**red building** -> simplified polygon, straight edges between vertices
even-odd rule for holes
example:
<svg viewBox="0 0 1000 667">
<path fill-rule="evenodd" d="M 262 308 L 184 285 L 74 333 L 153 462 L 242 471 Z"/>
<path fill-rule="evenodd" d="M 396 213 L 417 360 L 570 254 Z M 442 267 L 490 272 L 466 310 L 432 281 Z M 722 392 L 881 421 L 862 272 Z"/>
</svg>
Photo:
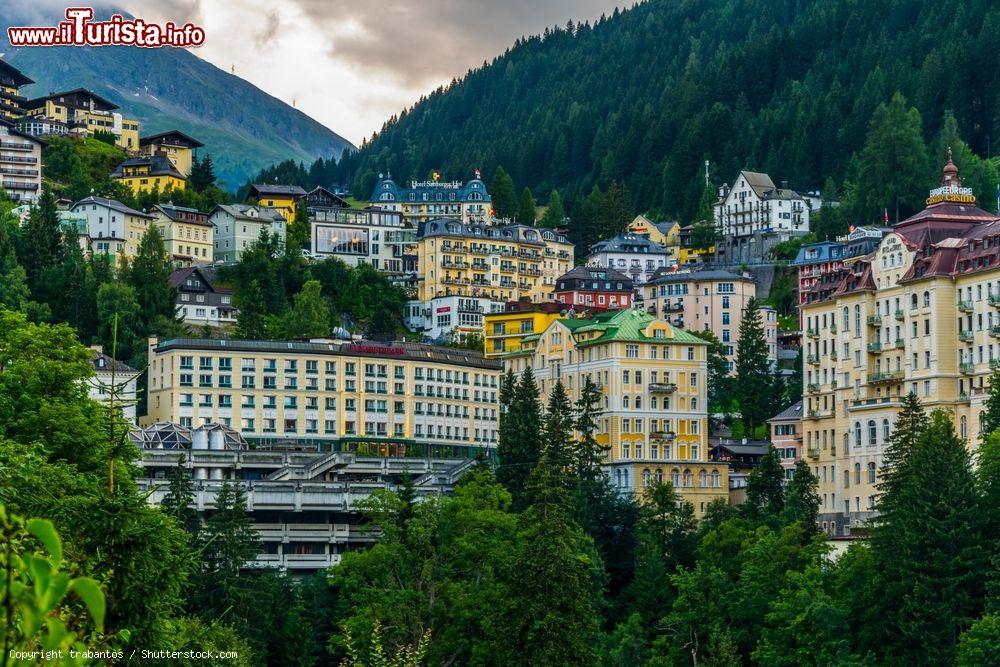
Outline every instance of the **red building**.
<svg viewBox="0 0 1000 667">
<path fill-rule="evenodd" d="M 620 272 L 612 268 L 592 266 L 578 266 L 557 279 L 554 294 L 557 301 L 570 307 L 585 307 L 592 310 L 614 310 L 632 307 L 634 285 L 632 280 Z"/>
</svg>

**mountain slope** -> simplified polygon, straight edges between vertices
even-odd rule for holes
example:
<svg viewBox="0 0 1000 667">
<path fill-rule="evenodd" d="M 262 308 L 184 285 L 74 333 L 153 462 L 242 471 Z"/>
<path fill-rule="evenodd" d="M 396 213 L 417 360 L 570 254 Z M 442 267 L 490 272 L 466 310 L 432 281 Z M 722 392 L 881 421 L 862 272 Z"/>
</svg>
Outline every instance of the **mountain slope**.
<svg viewBox="0 0 1000 667">
<path fill-rule="evenodd" d="M 119 104 L 125 114 L 135 116 L 141 121 L 143 135 L 176 128 L 188 133 L 207 144 L 204 150 L 212 155 L 217 173 L 227 187 L 234 188 L 264 166 L 289 158 L 309 162 L 318 157 L 338 157 L 350 143 L 318 122 L 242 79 L 226 72 L 184 50 L 113 47 L 89 48 L 24 48 L 12 50 L 5 41 L 5 58 L 38 83 L 23 90 L 23 94 L 32 97 L 77 87 L 89 88 Z M 20 21 L 15 8 L 12 15 L 5 13 L 4 24 L 15 25 Z"/>
<path fill-rule="evenodd" d="M 479 166 L 488 175 L 501 163 L 519 186 L 529 185 L 543 199 L 554 186 L 569 201 L 578 201 L 596 185 L 606 188 L 613 178 L 625 181 L 638 207 L 691 220 L 704 187 L 704 160 L 710 160 L 713 183 L 729 182 L 741 167 L 763 170 L 803 191 L 821 187 L 829 175 L 843 180 L 864 139 L 873 110 L 899 89 L 921 112 L 927 137 L 939 129 L 945 110 L 953 110 L 963 135 L 980 155 L 1000 133 L 1000 7 L 985 0 L 652 0 L 589 25 L 520 40 L 508 52 L 423 100 L 388 123 L 373 141 L 341 165 L 341 179 L 351 179 L 361 195 L 377 172 L 389 171 L 398 178 L 422 177 L 434 168 L 456 178 Z"/>
</svg>

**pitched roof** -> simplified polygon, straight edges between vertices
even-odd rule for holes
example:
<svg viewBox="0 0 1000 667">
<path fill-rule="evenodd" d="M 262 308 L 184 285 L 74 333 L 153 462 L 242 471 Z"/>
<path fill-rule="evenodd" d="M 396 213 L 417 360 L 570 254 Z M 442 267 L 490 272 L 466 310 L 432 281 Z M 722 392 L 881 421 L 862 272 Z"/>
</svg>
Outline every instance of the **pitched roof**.
<svg viewBox="0 0 1000 667">
<path fill-rule="evenodd" d="M 108 110 L 114 110 L 119 108 L 118 105 L 90 90 L 81 87 L 65 91 L 51 93 L 47 95 L 29 100 L 25 105 L 26 108 L 37 108 L 43 106 L 46 100 L 74 95 L 87 96 L 102 105 Z"/>
<path fill-rule="evenodd" d="M 558 277 L 556 280 L 558 282 L 570 280 L 599 280 L 612 281 L 626 283 L 625 288 L 632 289 L 632 279 L 614 268 L 606 267 L 579 265 L 575 267 L 566 273 Z"/>
<path fill-rule="evenodd" d="M 783 421 L 799 421 L 802 417 L 803 400 L 799 400 L 781 412 L 769 419 L 768 422 Z"/>
<path fill-rule="evenodd" d="M 137 370 L 119 360 L 116 360 L 109 356 L 98 350 L 93 350 L 92 364 L 95 372 L 111 372 L 113 368 L 115 373 L 138 374 Z"/>
<path fill-rule="evenodd" d="M 123 178 L 123 168 L 132 167 L 149 166 L 149 176 L 169 176 L 183 180 L 185 180 L 185 176 L 179 172 L 173 164 L 166 156 L 160 155 L 153 155 L 130 158 L 119 164 L 112 175 L 115 178 Z"/>
<path fill-rule="evenodd" d="M 602 252 L 626 252 L 660 254 L 669 254 L 669 250 L 661 244 L 652 241 L 645 237 L 634 234 L 619 234 L 610 239 L 599 241 L 591 246 L 589 254 L 596 254 Z"/>
<path fill-rule="evenodd" d="M 154 208 L 161 212 L 168 218 L 172 220 L 178 220 L 178 213 L 180 212 L 192 214 L 196 214 L 205 221 L 184 219 L 183 223 L 206 226 L 212 226 L 208 219 L 208 214 L 202 212 L 194 208 L 176 206 L 169 202 L 156 204 L 150 210 L 151 213 Z"/>
<path fill-rule="evenodd" d="M 205 270 L 201 267 L 189 267 L 176 270 L 171 273 L 169 279 L 172 287 L 177 288 L 185 284 L 186 280 L 190 277 L 195 274 L 213 291 L 221 293 L 232 293 L 232 289 L 215 286 L 215 272 Z"/>
<path fill-rule="evenodd" d="M 780 188 L 776 187 L 769 175 L 762 173 L 743 170 L 739 174 L 753 190 L 758 197 L 762 199 L 795 199 L 800 198 L 799 194 L 793 190 L 785 188 Z"/>
<path fill-rule="evenodd" d="M 261 184 L 252 184 L 250 190 L 250 194 L 247 196 L 251 196 L 255 193 L 259 196 L 288 196 L 299 197 L 307 194 L 303 188 L 297 185 Z"/>
<path fill-rule="evenodd" d="M 755 282 L 752 278 L 724 270 L 702 270 L 698 271 L 682 270 L 674 270 L 670 267 L 660 267 L 647 285 L 682 282 L 713 281 L 723 280 L 728 281 Z"/>
<path fill-rule="evenodd" d="M 157 134 L 141 137 L 139 142 L 140 146 L 164 142 L 161 140 L 173 139 L 187 145 L 191 148 L 196 148 L 203 147 L 204 144 L 190 136 L 178 130 L 172 130 L 163 132 Z"/>
<path fill-rule="evenodd" d="M 9 77 L 14 80 L 15 84 L 18 86 L 28 85 L 36 82 L 25 75 L 18 69 L 1 58 L 0 59 L 0 75 L 4 75 Z"/>
<path fill-rule="evenodd" d="M 220 209 L 227 213 L 237 220 L 254 222 L 269 223 L 278 220 L 285 221 L 284 217 L 277 208 L 251 204 L 218 204 L 213 210 L 210 216 Z M 247 213 L 252 210 L 257 211 L 259 215 L 251 215 Z"/>
<path fill-rule="evenodd" d="M 135 210 L 116 200 L 93 196 L 89 196 L 73 204 L 70 210 L 74 210 L 79 206 L 87 204 L 94 204 L 112 209 L 127 215 L 137 216 L 149 219 L 155 218 L 154 216 Z"/>
<path fill-rule="evenodd" d="M 651 323 L 658 319 L 651 315 L 635 309 L 625 309 L 601 313 L 585 318 L 569 318 L 556 320 L 575 334 L 593 331 L 602 331 L 601 335 L 587 341 L 578 341 L 577 346 L 585 346 L 612 341 L 620 341 L 678 343 L 708 345 L 705 340 L 679 327 L 669 325 L 670 337 L 661 339 L 646 336 L 645 331 Z"/>
</svg>

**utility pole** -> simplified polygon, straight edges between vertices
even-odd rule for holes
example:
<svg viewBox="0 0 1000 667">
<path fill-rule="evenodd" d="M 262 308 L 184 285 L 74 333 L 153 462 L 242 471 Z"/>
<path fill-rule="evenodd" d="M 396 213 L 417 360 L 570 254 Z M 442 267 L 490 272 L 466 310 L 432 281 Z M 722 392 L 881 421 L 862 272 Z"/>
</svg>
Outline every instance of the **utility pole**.
<svg viewBox="0 0 1000 667">
<path fill-rule="evenodd" d="M 124 381 L 119 382 L 116 375 L 117 357 L 118 314 L 116 313 L 113 320 L 110 379 L 109 384 L 98 380 L 96 382 L 99 389 L 109 395 L 109 399 L 105 408 L 108 414 L 109 433 L 108 450 L 108 490 L 113 493 L 115 489 L 115 464 L 118 452 L 117 429 L 118 411 L 137 403 L 136 399 L 119 398 L 124 391 L 129 382 L 135 380 L 138 376 L 127 377 Z"/>
<path fill-rule="evenodd" d="M 705 184 L 707 188 L 709 184 L 709 169 L 710 161 L 706 159 L 704 163 L 705 169 Z"/>
</svg>

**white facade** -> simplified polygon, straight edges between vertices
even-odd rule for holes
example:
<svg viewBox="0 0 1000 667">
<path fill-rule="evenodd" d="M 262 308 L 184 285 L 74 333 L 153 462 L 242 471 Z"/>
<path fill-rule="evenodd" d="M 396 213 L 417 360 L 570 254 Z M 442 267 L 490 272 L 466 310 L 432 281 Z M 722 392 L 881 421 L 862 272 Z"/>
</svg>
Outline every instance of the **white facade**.
<svg viewBox="0 0 1000 667">
<path fill-rule="evenodd" d="M 403 222 L 402 214 L 395 211 L 334 209 L 314 211 L 311 220 L 311 255 L 319 260 L 334 256 L 350 266 L 368 264 L 385 273 L 396 275 L 414 271 L 416 230 Z M 406 253 L 413 257 L 407 266 Z"/>
<path fill-rule="evenodd" d="M 408 302 L 405 308 L 404 323 L 407 328 L 432 340 L 436 340 L 449 335 L 459 339 L 471 334 L 483 335 L 485 323 L 484 318 L 487 313 L 503 312 L 504 302 L 494 301 L 489 298 L 455 295 L 435 297 L 427 301 L 414 300 Z"/>
<path fill-rule="evenodd" d="M 237 261 L 244 251 L 258 239 L 262 230 L 266 230 L 272 235 L 276 234 L 282 247 L 286 239 L 286 222 L 278 209 L 264 206 L 245 204 L 217 205 L 209 218 L 214 227 L 214 259 L 229 263 Z"/>
<path fill-rule="evenodd" d="M 605 241 L 598 242 L 591 247 L 591 253 L 585 261 L 588 266 L 613 268 L 629 277 L 637 287 L 651 280 L 658 269 L 665 267 L 676 266 L 676 260 L 669 249 L 644 237 L 631 234 L 624 234 Z"/>
<path fill-rule="evenodd" d="M 87 380 L 89 398 L 106 405 L 110 403 L 112 387 L 117 387 L 116 403 L 121 407 L 124 418 L 131 424 L 136 424 L 137 379 L 141 373 L 121 362 L 116 362 L 110 357 L 102 353 L 100 346 L 95 346 L 93 364 L 95 375 Z"/>
<path fill-rule="evenodd" d="M 73 204 L 70 209 L 73 213 L 82 214 L 86 220 L 86 234 L 91 239 L 93 250 L 100 253 L 132 257 L 136 255 L 142 238 L 155 218 L 151 215 L 133 209 L 115 200 L 91 196 Z"/>
<path fill-rule="evenodd" d="M 755 233 L 786 232 L 805 234 L 809 232 L 809 217 L 812 200 L 788 188 L 784 181 L 779 189 L 767 174 L 741 170 L 732 187 L 724 184 L 719 191 L 719 200 L 714 209 L 715 222 L 724 236 L 744 237 Z"/>
</svg>

